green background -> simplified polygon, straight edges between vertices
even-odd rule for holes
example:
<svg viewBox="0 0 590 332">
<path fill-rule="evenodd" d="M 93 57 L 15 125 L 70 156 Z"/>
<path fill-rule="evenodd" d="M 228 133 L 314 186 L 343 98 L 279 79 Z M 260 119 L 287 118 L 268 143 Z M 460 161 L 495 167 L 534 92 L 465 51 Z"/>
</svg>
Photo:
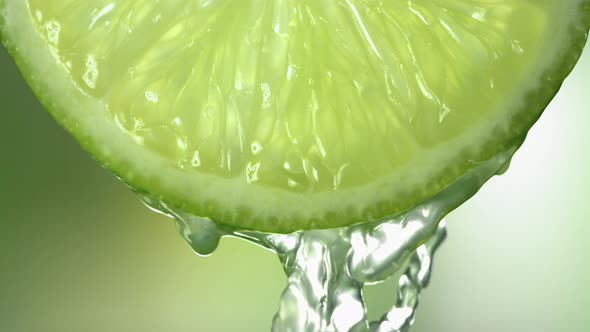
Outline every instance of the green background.
<svg viewBox="0 0 590 332">
<path fill-rule="evenodd" d="M 271 253 L 238 240 L 224 240 L 216 254 L 207 258 L 196 257 L 176 233 L 173 222 L 146 209 L 123 184 L 96 164 L 41 108 L 23 82 L 5 51 L 0 50 L 0 331 L 14 332 L 127 331 L 268 331 L 285 279 L 278 261 Z M 506 174 L 491 181 L 471 200 L 448 217 L 449 237 L 437 256 L 431 286 L 424 292 L 414 332 L 451 331 L 590 331 L 590 269 L 588 262 L 590 247 L 590 52 L 589 48 L 561 91 L 531 133 Z M 387 287 L 371 293 L 373 306 L 390 302 L 394 295 Z"/>
</svg>

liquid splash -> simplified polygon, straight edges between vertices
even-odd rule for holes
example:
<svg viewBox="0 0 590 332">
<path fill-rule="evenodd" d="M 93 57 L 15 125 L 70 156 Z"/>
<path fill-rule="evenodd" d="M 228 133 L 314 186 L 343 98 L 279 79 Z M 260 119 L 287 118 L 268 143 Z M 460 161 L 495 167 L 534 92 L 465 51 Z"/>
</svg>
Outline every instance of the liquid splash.
<svg viewBox="0 0 590 332">
<path fill-rule="evenodd" d="M 222 237 L 229 236 L 241 238 L 275 252 L 278 256 L 288 277 L 287 285 L 281 296 L 279 309 L 273 320 L 272 331 L 278 332 L 323 331 L 335 332 L 348 331 L 404 332 L 412 326 L 421 290 L 427 286 L 430 278 L 433 255 L 446 236 L 444 216 L 473 196 L 486 181 L 494 175 L 503 173 L 517 147 L 514 147 L 485 162 L 480 163 L 449 187 L 411 210 L 390 218 L 333 229 L 299 231 L 288 234 L 276 234 L 237 229 L 216 223 L 208 219 L 191 215 L 173 208 L 162 202 L 143 195 L 142 200 L 151 208 L 175 219 L 180 233 L 198 255 L 208 255 L 213 253 Z M 398 281 L 397 304 L 378 321 L 369 322 L 362 291 L 364 284 L 380 283 L 402 269 L 404 269 Z"/>
</svg>

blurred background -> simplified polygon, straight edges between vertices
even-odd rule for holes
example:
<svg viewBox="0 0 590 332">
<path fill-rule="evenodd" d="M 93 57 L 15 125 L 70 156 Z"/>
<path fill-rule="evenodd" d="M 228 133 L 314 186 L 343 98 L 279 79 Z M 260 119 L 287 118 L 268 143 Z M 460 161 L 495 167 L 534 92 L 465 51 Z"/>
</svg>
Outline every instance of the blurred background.
<svg viewBox="0 0 590 332">
<path fill-rule="evenodd" d="M 285 279 L 278 260 L 269 252 L 239 240 L 224 240 L 218 251 L 208 258 L 195 256 L 177 233 L 172 221 L 145 208 L 123 184 L 93 161 L 42 109 L 24 83 L 4 49 L 0 50 L 0 331 L 14 332 L 135 331 L 268 331 Z M 505 175 L 493 179 L 472 199 L 448 217 L 449 237 L 436 256 L 432 284 L 424 292 L 413 332 L 560 331 L 582 332 L 590 330 L 590 254 L 590 48 L 580 62 L 540 121 L 533 129 Z M 391 303 L 394 296 L 392 287 L 368 290 L 372 309 Z"/>
</svg>

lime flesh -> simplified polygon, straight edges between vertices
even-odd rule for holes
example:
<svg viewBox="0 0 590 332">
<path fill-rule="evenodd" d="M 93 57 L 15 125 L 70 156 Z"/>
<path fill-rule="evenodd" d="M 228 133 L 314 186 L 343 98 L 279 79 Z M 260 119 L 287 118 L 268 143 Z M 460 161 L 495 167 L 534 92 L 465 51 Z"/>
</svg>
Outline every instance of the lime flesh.
<svg viewBox="0 0 590 332">
<path fill-rule="evenodd" d="M 285 233 L 298 229 L 327 228 L 373 220 L 403 212 L 450 185 L 473 166 L 522 141 L 579 57 L 589 28 L 590 6 L 589 0 L 402 1 L 344 0 L 322 1 L 286 0 L 174 0 L 160 1 L 0 0 L 0 27 L 4 44 L 14 57 L 28 83 L 47 109 L 96 159 L 134 189 L 183 210 L 233 227 Z"/>
</svg>

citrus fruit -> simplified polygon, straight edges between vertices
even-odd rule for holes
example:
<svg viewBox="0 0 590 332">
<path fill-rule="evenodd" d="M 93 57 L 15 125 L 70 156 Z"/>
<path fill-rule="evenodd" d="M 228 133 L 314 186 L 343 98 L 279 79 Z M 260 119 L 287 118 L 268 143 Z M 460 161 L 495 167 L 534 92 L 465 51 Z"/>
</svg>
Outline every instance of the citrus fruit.
<svg viewBox="0 0 590 332">
<path fill-rule="evenodd" d="M 446 188 L 478 163 L 520 143 L 575 64 L 583 48 L 590 23 L 590 0 L 420 0 L 410 1 L 340 0 L 313 1 L 303 0 L 174 0 L 158 1 L 136 0 L 0 0 L 0 27 L 3 43 L 15 60 L 27 82 L 48 111 L 96 159 L 134 189 L 189 213 L 239 228 L 278 232 L 349 225 L 401 213 Z"/>
</svg>

